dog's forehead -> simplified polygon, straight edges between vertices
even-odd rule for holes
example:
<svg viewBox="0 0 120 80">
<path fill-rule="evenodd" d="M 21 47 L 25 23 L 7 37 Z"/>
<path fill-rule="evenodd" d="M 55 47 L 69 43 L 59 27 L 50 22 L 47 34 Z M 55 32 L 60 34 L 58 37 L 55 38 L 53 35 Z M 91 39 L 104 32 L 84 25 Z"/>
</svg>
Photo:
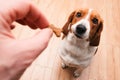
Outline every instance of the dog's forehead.
<svg viewBox="0 0 120 80">
<path fill-rule="evenodd" d="M 99 14 L 96 10 L 92 9 L 84 8 L 79 9 L 75 10 L 74 16 L 72 22 L 74 24 L 82 19 L 93 20 L 91 19 L 96 18 L 101 21 L 103 20 L 101 19 Z M 79 13 L 81 13 L 81 17 L 77 17 L 75 16 Z"/>
<path fill-rule="evenodd" d="M 79 11 L 80 13 L 81 11 L 82 15 L 87 16 L 87 15 L 92 16 L 96 16 L 100 17 L 99 13 L 95 10 L 94 9 L 82 8 L 81 9 L 77 9 L 75 12 L 76 15 Z"/>
</svg>

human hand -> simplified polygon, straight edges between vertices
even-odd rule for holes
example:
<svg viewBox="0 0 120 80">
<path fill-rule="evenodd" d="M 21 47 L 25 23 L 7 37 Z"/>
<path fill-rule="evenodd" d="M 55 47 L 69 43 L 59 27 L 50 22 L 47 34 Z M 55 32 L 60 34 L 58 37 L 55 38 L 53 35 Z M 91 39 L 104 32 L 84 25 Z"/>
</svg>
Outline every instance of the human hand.
<svg viewBox="0 0 120 80">
<path fill-rule="evenodd" d="M 46 27 L 50 24 L 48 22 L 46 19 L 41 13 L 31 2 L 23 0 L 0 0 L 0 6 L 1 4 L 0 11 L 0 80 L 18 80 L 25 70 L 34 60 L 47 46 L 50 38 L 51 38 L 52 34 L 52 31 Z M 24 40 L 16 40 L 11 32 L 11 23 L 15 21 L 16 21 L 22 24 L 25 24 L 34 29 L 37 28 L 41 28 L 42 30 L 36 35 L 34 37 Z M 42 28 L 46 28 L 46 29 L 44 29 Z"/>
</svg>

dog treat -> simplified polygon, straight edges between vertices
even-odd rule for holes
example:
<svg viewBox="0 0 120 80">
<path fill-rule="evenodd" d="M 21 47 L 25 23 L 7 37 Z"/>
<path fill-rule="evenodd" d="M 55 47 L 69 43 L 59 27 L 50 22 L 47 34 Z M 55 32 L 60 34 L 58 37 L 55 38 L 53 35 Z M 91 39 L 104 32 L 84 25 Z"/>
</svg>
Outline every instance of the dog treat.
<svg viewBox="0 0 120 80">
<path fill-rule="evenodd" d="M 56 36 L 59 37 L 61 36 L 62 29 L 55 27 L 52 23 L 51 25 L 47 26 L 52 29 Z"/>
</svg>

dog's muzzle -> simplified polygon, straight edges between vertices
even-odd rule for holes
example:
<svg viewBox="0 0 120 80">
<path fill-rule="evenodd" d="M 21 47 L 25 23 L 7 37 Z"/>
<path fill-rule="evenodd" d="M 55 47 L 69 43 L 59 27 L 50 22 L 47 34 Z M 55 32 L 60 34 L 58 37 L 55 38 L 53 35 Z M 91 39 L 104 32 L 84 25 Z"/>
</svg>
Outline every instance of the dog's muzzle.
<svg viewBox="0 0 120 80">
<path fill-rule="evenodd" d="M 76 26 L 75 35 L 79 38 L 83 38 L 81 37 L 85 34 L 86 30 L 87 30 L 85 25 L 81 24 L 80 24 Z"/>
</svg>

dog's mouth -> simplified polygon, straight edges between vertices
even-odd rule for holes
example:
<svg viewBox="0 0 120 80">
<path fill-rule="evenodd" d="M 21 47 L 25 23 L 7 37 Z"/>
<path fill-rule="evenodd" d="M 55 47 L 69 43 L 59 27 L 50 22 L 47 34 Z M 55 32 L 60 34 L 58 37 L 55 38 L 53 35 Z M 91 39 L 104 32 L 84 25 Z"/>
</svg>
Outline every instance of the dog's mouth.
<svg viewBox="0 0 120 80">
<path fill-rule="evenodd" d="M 79 34 L 74 33 L 77 38 L 83 39 L 82 35 L 77 35 Z"/>
</svg>

